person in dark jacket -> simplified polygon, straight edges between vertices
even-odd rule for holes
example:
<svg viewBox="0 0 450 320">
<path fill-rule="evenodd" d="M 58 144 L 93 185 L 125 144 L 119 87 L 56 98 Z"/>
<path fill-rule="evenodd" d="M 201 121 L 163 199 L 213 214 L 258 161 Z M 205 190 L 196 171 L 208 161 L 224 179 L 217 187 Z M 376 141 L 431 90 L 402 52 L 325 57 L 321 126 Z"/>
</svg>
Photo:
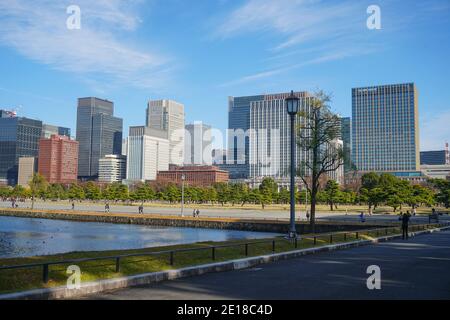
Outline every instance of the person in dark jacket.
<svg viewBox="0 0 450 320">
<path fill-rule="evenodd" d="M 410 218 L 411 215 L 410 215 L 408 211 L 407 213 L 403 214 L 400 218 L 400 219 L 402 222 L 402 236 L 403 240 L 408 239 L 409 237 L 408 231 Z"/>
</svg>

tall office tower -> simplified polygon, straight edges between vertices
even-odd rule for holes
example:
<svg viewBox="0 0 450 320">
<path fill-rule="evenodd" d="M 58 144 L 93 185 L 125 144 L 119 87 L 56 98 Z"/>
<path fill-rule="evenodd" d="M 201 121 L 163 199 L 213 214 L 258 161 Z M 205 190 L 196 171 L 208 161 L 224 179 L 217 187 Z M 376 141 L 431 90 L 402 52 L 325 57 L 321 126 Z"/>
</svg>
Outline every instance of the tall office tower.
<svg viewBox="0 0 450 320">
<path fill-rule="evenodd" d="M 345 117 L 341 118 L 341 132 L 340 137 L 343 143 L 343 149 L 345 156 L 344 167 L 344 171 L 347 172 L 352 170 L 351 151 L 351 118 L 349 117 Z"/>
<path fill-rule="evenodd" d="M 290 171 L 290 119 L 285 104 L 285 100 L 291 93 L 282 93 L 266 95 L 262 100 L 250 102 L 249 119 L 250 123 L 249 142 L 249 178 L 256 178 L 270 176 L 278 178 L 284 178 L 289 177 Z M 299 115 L 309 112 L 314 98 L 306 92 L 294 92 L 295 96 L 300 98 L 300 112 L 297 117 L 295 124 L 297 128 L 306 120 Z M 296 150 L 295 160 L 298 168 L 302 160 L 307 160 L 307 155 L 305 151 L 298 147 Z"/>
<path fill-rule="evenodd" d="M 190 124 L 186 125 L 185 138 L 185 146 L 184 150 L 185 154 L 185 159 L 184 161 L 185 165 L 212 165 L 212 139 L 211 126 L 203 124 L 202 122 L 195 122 L 194 124 Z"/>
<path fill-rule="evenodd" d="M 128 145 L 128 141 L 127 139 L 123 139 L 122 142 L 122 154 L 123 156 L 127 156 Z"/>
<path fill-rule="evenodd" d="M 146 122 L 147 127 L 154 129 L 168 131 L 168 137 L 170 144 L 170 164 L 182 165 L 184 161 L 184 148 L 185 120 L 184 105 L 171 100 L 157 100 L 148 102 Z"/>
<path fill-rule="evenodd" d="M 126 162 L 127 157 L 123 155 L 107 155 L 101 159 L 100 158 L 99 165 L 99 182 L 106 183 L 110 183 L 121 182 L 126 179 Z"/>
<path fill-rule="evenodd" d="M 48 140 L 44 138 L 40 140 L 39 147 L 38 170 L 39 173 L 44 176 L 49 183 L 53 183 L 68 184 L 77 182 L 78 172 L 79 141 L 71 140 L 69 137 L 65 136 L 52 135 Z"/>
<path fill-rule="evenodd" d="M 20 157 L 19 159 L 18 172 L 18 182 L 17 184 L 21 186 L 26 188 L 29 187 L 29 183 L 33 177 L 34 174 L 37 170 L 37 158 L 33 157 Z"/>
<path fill-rule="evenodd" d="M 224 149 L 213 149 L 212 152 L 213 165 L 219 165 L 226 164 L 227 160 L 227 158 L 228 150 Z"/>
<path fill-rule="evenodd" d="M 220 165 L 221 168 L 228 171 L 231 179 L 246 179 L 250 177 L 249 154 L 249 138 L 248 134 L 250 127 L 250 104 L 254 101 L 265 101 L 265 95 L 258 95 L 256 96 L 234 97 L 228 97 L 228 133 L 227 131 L 228 148 L 227 163 L 223 165 Z"/>
<path fill-rule="evenodd" d="M 361 172 L 390 172 L 401 176 L 413 175 L 419 171 L 420 167 L 419 146 L 418 93 L 414 83 L 377 86 L 352 89 L 352 158 L 357 170 Z"/>
<path fill-rule="evenodd" d="M 52 135 L 56 135 L 63 136 L 71 137 L 71 130 L 70 128 L 55 126 L 53 125 L 43 124 L 42 134 L 42 138 L 49 139 Z"/>
<path fill-rule="evenodd" d="M 79 142 L 79 165 L 78 170 L 79 178 L 83 180 L 92 180 L 98 178 L 98 174 L 99 160 L 106 155 L 113 154 L 121 155 L 122 151 L 122 144 L 123 120 L 113 116 L 114 112 L 114 106 L 113 102 L 92 97 L 78 99 L 77 124 L 76 140 Z"/>
<path fill-rule="evenodd" d="M 169 159 L 170 143 L 168 139 L 168 132 L 164 130 L 160 130 L 142 126 L 130 127 L 128 140 L 127 165 L 127 182 L 131 182 L 156 180 L 158 171 L 167 171 L 169 167 Z"/>
<path fill-rule="evenodd" d="M 40 121 L 16 116 L 15 112 L 0 110 L 0 184 L 16 185 L 18 181 L 18 175 L 19 157 L 37 157 L 39 148 L 39 139 L 41 138 L 42 130 L 42 122 Z"/>
</svg>

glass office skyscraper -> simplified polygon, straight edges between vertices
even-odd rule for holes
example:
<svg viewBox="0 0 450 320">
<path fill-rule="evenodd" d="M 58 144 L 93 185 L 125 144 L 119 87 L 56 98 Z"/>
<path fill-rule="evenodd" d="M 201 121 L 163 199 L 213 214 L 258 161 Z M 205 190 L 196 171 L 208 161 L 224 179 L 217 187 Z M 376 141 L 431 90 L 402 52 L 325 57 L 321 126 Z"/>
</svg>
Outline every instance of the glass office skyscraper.
<svg viewBox="0 0 450 320">
<path fill-rule="evenodd" d="M 223 169 L 228 171 L 231 179 L 244 179 L 249 178 L 250 174 L 249 157 L 249 138 L 246 134 L 250 128 L 250 106 L 252 101 L 260 101 L 264 100 L 264 95 L 255 95 L 257 96 L 234 97 L 229 97 L 228 120 L 228 148 L 227 163 L 219 166 Z M 240 133 L 243 133 L 243 143 L 238 142 Z"/>
<path fill-rule="evenodd" d="M 42 130 L 42 122 L 37 120 L 14 116 L 0 109 L 0 184 L 16 185 L 18 178 L 18 166 L 20 157 L 37 157 L 39 148 L 39 139 L 41 138 Z"/>
<path fill-rule="evenodd" d="M 120 155 L 122 151 L 123 120 L 113 116 L 114 112 L 114 104 L 110 101 L 92 97 L 78 99 L 77 122 L 77 130 L 76 134 L 79 145 L 79 153 L 78 176 L 83 180 L 90 180 L 98 178 L 99 168 L 99 160 L 106 155 Z"/>
<path fill-rule="evenodd" d="M 349 117 L 345 117 L 341 118 L 341 137 L 340 137 L 343 142 L 343 150 L 345 155 L 344 164 L 344 168 L 345 172 L 352 170 L 351 151 L 352 144 L 351 143 L 351 118 Z"/>
<path fill-rule="evenodd" d="M 414 82 L 405 84 L 387 85 L 352 89 L 352 158 L 357 170 L 363 172 L 373 171 L 378 172 L 390 172 L 395 173 L 416 172 L 420 170 L 418 112 L 418 94 Z"/>
</svg>

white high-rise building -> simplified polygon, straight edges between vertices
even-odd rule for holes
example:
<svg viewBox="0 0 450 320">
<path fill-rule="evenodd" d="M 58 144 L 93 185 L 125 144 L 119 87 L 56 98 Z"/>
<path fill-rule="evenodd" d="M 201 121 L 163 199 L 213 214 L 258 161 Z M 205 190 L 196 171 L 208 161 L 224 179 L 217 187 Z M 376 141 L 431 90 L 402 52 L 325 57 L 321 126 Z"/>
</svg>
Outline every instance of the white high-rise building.
<svg viewBox="0 0 450 320">
<path fill-rule="evenodd" d="M 107 155 L 99 160 L 99 182 L 106 183 L 122 182 L 122 180 L 126 179 L 126 156 L 120 155 Z"/>
<path fill-rule="evenodd" d="M 184 105 L 180 103 L 170 100 L 152 100 L 148 102 L 146 123 L 147 127 L 158 130 L 163 130 L 168 132 L 169 147 L 170 153 L 170 157 L 169 164 L 183 165 L 184 159 L 184 150 L 185 144 L 184 140 L 185 130 L 185 120 Z"/>
<path fill-rule="evenodd" d="M 190 124 L 186 125 L 185 138 L 185 159 L 184 161 L 185 165 L 212 165 L 212 139 L 211 126 L 203 124 L 202 122 L 194 122 L 194 124 Z"/>
<path fill-rule="evenodd" d="M 251 101 L 249 116 L 250 120 L 249 141 L 249 150 L 250 178 L 255 178 L 269 176 L 277 178 L 281 178 L 288 177 L 290 173 L 290 119 L 285 104 L 285 99 L 290 93 L 266 95 L 262 100 Z M 296 119 L 295 123 L 297 128 L 304 119 L 299 115 L 310 110 L 313 97 L 306 92 L 296 92 L 295 94 L 300 100 L 300 112 Z M 297 146 L 295 160 L 298 167 L 302 161 L 309 156 Z"/>
<path fill-rule="evenodd" d="M 257 179 L 264 177 L 272 177 L 280 181 L 289 177 L 290 173 L 290 117 L 287 112 L 285 104 L 285 100 L 291 93 L 282 93 L 280 94 L 269 94 L 249 102 L 249 130 L 248 134 L 249 148 L 248 156 L 249 160 L 249 179 Z M 302 116 L 311 112 L 314 97 L 307 92 L 296 92 L 294 93 L 300 100 L 300 111 L 297 116 L 295 122 L 295 128 L 301 128 L 305 123 L 307 117 Z M 310 151 L 303 150 L 301 147 L 297 146 L 295 156 L 296 169 L 305 162 L 310 163 L 312 157 Z M 344 174 L 342 168 L 338 168 L 335 172 L 328 174 L 329 178 L 333 179 L 340 183 Z M 329 146 L 325 148 L 333 148 L 342 147 L 342 140 L 336 140 Z"/>
<path fill-rule="evenodd" d="M 169 169 L 169 143 L 167 131 L 154 129 L 142 126 L 137 127 L 130 127 L 129 138 L 128 136 L 127 177 L 127 182 L 131 182 L 156 180 L 158 170 L 159 171 L 165 171 Z"/>
<path fill-rule="evenodd" d="M 34 173 L 37 171 L 36 158 L 34 157 L 19 157 L 18 176 L 18 185 L 25 187 L 29 187 L 29 183 L 33 177 Z"/>
</svg>

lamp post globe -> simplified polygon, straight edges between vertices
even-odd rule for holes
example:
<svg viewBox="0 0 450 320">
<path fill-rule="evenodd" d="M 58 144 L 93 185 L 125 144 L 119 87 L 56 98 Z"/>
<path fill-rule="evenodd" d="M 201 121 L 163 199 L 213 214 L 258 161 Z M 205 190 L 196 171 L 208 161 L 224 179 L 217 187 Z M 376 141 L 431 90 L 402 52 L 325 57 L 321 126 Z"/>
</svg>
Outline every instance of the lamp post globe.
<svg viewBox="0 0 450 320">
<path fill-rule="evenodd" d="M 287 111 L 290 117 L 290 181 L 290 223 L 288 235 L 288 239 L 297 239 L 297 234 L 295 220 L 295 206 L 296 202 L 295 197 L 295 155 L 296 151 L 295 130 L 295 118 L 299 111 L 299 98 L 295 96 L 293 91 L 291 91 L 291 95 L 285 99 Z"/>
</svg>

